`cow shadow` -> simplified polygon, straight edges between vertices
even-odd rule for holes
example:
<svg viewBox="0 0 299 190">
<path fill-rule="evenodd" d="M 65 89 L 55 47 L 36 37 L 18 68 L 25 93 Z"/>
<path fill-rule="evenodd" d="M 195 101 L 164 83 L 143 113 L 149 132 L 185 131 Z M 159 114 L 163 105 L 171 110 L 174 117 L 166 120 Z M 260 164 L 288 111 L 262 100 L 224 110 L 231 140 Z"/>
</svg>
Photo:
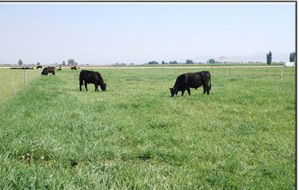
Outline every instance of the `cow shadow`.
<svg viewBox="0 0 299 190">
<path fill-rule="evenodd" d="M 115 91 L 113 90 L 102 91 L 102 90 L 97 91 L 96 92 L 94 88 L 88 88 L 88 91 L 85 90 L 87 89 L 83 88 L 82 87 L 82 91 L 80 91 L 79 87 L 77 88 L 63 88 L 63 91 L 68 92 L 79 92 L 83 93 L 84 92 L 88 92 L 86 93 L 91 92 L 99 93 L 104 92 L 105 94 L 105 92 L 107 93 Z"/>
</svg>

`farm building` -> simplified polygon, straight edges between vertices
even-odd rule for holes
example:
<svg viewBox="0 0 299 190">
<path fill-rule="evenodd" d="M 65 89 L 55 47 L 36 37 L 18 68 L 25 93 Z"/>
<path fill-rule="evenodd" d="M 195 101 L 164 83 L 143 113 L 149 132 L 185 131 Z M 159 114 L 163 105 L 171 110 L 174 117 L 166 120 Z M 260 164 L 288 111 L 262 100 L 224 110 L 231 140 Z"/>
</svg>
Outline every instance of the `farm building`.
<svg viewBox="0 0 299 190">
<path fill-rule="evenodd" d="M 284 65 L 286 67 L 291 66 L 295 66 L 295 62 L 285 62 Z"/>
</svg>

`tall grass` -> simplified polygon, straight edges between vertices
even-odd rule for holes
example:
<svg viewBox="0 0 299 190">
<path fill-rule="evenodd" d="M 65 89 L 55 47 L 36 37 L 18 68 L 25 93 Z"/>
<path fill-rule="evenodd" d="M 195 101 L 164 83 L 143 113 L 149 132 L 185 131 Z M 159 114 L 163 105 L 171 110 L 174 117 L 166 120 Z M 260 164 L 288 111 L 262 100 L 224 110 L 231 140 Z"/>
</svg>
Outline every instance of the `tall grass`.
<svg viewBox="0 0 299 190">
<path fill-rule="evenodd" d="M 169 88 L 173 85 L 178 74 L 199 70 L 190 68 L 172 69 L 116 69 L 99 69 L 107 85 L 107 92 L 95 92 L 93 84 L 88 86 L 89 90 L 80 92 L 78 77 L 80 71 L 63 70 L 55 76 L 41 76 L 38 80 L 34 80 L 29 87 L 21 91 L 1 110 L 0 126 L 0 163 L 1 189 L 22 189 L 26 188 L 45 189 L 295 189 L 295 84 L 294 69 L 284 69 L 284 79 L 281 78 L 281 68 L 221 69 L 208 69 L 212 75 L 212 89 L 209 96 L 204 94 L 202 89 L 191 89 L 191 96 L 187 95 L 170 98 Z"/>
</svg>

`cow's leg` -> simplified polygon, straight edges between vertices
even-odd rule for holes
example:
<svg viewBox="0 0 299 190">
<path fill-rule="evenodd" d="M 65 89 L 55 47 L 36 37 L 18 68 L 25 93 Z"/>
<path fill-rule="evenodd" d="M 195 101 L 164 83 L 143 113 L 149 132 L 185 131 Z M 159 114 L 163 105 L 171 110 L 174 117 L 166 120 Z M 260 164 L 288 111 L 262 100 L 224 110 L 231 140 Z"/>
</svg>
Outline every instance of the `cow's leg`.
<svg viewBox="0 0 299 190">
<path fill-rule="evenodd" d="M 186 90 L 182 90 L 182 95 L 180 96 L 183 96 L 185 91 Z"/>
<path fill-rule="evenodd" d="M 98 85 L 95 83 L 94 82 L 95 87 L 95 91 L 98 91 Z"/>
<path fill-rule="evenodd" d="M 203 94 L 205 94 L 207 92 L 208 95 L 209 93 L 209 88 L 208 84 L 205 84 L 204 86 L 204 90 Z"/>
<path fill-rule="evenodd" d="M 191 94 L 190 88 L 187 88 L 187 91 L 190 96 Z"/>
<path fill-rule="evenodd" d="M 207 85 L 207 93 L 209 96 L 210 87 L 211 86 Z"/>
<path fill-rule="evenodd" d="M 86 91 L 88 91 L 87 86 L 87 82 L 84 83 Z"/>
<path fill-rule="evenodd" d="M 79 82 L 80 90 L 81 92 L 82 90 L 83 81 L 81 81 Z"/>
</svg>

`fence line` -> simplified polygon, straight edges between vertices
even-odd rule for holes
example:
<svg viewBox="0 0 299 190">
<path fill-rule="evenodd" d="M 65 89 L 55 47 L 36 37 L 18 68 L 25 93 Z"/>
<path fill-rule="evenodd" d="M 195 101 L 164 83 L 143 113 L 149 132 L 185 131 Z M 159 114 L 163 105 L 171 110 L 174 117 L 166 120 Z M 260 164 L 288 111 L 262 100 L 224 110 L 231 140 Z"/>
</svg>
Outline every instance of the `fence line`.
<svg viewBox="0 0 299 190">
<path fill-rule="evenodd" d="M 24 88 L 24 89 L 30 86 L 30 81 L 32 81 L 32 79 L 36 78 L 39 76 L 39 72 L 40 71 L 36 72 L 32 70 L 11 70 L 7 68 L 8 69 L 0 69 L 0 78 L 2 82 L 0 86 L 0 104 L 7 101 L 8 100 L 16 95 L 17 95 L 18 91 Z"/>
<path fill-rule="evenodd" d="M 281 79 L 283 82 L 284 73 L 282 68 L 281 71 Z"/>
<path fill-rule="evenodd" d="M 214 68 L 223 68 L 221 69 L 230 68 L 280 68 L 285 66 L 277 65 L 267 66 L 262 65 L 252 66 L 245 66 L 247 65 L 242 66 L 238 65 L 234 66 L 203 66 L 182 66 L 178 65 L 176 66 L 123 66 L 125 67 L 119 66 L 92 66 L 86 67 L 82 66 L 81 69 L 88 69 L 92 68 L 97 69 L 159 69 L 163 68 L 167 69 L 170 68 L 175 69 L 190 68 L 194 69 L 195 68 L 201 69 Z"/>
<path fill-rule="evenodd" d="M 25 69 L 24 70 L 24 84 L 27 88 L 27 73 Z"/>
<path fill-rule="evenodd" d="M 266 77 L 277 77 L 277 80 L 285 81 L 291 77 L 296 77 L 296 67 L 292 68 L 287 68 L 280 66 L 274 67 L 255 67 L 256 69 L 253 67 L 209 67 L 209 69 L 213 76 L 224 77 L 252 77 L 252 78 L 261 76 Z M 31 75 L 39 74 L 41 70 L 36 70 L 36 72 L 32 73 L 25 70 L 23 72 L 11 73 L 11 84 L 13 89 L 8 89 L 5 91 L 4 83 L 2 83 L 3 91 L 4 94 L 7 93 L 16 95 L 18 89 L 19 89 L 22 79 L 22 73 L 23 75 L 23 86 L 28 87 L 28 81 L 30 81 Z M 138 72 L 138 69 L 151 69 L 149 68 L 157 69 L 161 69 L 160 73 L 164 76 L 167 75 L 176 76 L 182 73 L 187 72 L 186 69 L 195 69 L 193 68 L 199 69 L 208 68 L 208 67 L 137 67 L 133 68 L 128 66 L 127 69 L 132 69 L 139 68 L 135 70 Z M 113 69 L 122 69 L 117 67 Z M 273 68 L 275 70 L 273 73 Z"/>
<path fill-rule="evenodd" d="M 256 75 L 257 76 L 262 76 L 262 75 L 266 77 L 269 76 L 276 76 L 284 80 L 285 77 L 294 77 L 297 75 L 296 74 L 295 70 L 288 70 L 283 67 L 279 67 L 282 69 L 280 69 L 276 67 L 276 71 L 271 70 L 267 72 L 267 69 L 261 68 L 254 69 L 250 68 L 246 68 L 251 70 L 247 70 L 240 68 L 232 68 L 230 67 L 225 69 L 223 68 L 215 68 L 215 70 L 209 70 L 213 76 L 223 76 L 227 77 L 232 76 L 245 76 L 243 77 Z M 181 74 L 187 72 L 194 72 L 192 71 L 185 70 L 185 69 L 189 69 L 187 68 L 181 68 L 182 70 L 175 69 L 171 68 L 165 70 L 165 68 L 161 68 L 161 74 L 164 75 L 176 75 Z"/>
<path fill-rule="evenodd" d="M 14 76 L 12 74 L 12 84 L 14 92 L 14 96 L 16 93 L 16 91 L 14 83 Z"/>
</svg>

